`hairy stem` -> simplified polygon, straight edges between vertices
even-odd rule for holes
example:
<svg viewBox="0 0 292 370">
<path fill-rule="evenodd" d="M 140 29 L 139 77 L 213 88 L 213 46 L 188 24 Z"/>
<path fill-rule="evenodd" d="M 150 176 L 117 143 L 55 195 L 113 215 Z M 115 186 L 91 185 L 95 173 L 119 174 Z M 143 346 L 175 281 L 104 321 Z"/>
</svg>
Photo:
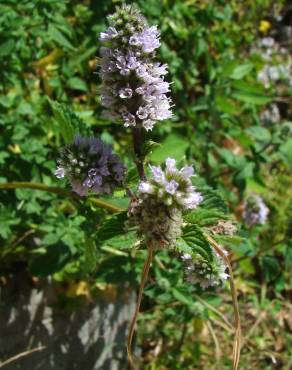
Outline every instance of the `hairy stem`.
<svg viewBox="0 0 292 370">
<path fill-rule="evenodd" d="M 47 348 L 46 346 L 42 346 L 17 354 L 17 355 L 12 357 L 5 361 L 0 363 L 0 368 L 2 368 L 6 366 L 7 365 L 11 364 L 11 363 L 16 361 L 19 359 L 32 354 L 33 353 L 42 351 Z"/>
<path fill-rule="evenodd" d="M 138 127 L 134 127 L 132 132 L 133 134 L 133 142 L 134 150 L 136 158 L 135 161 L 137 168 L 138 173 L 141 180 L 144 181 L 146 180 L 146 176 L 143 163 L 144 159 L 141 148 L 142 148 L 142 129 Z"/>
<path fill-rule="evenodd" d="M 132 354 L 132 342 L 138 315 L 139 312 L 142 299 L 143 292 L 144 290 L 145 284 L 147 280 L 150 268 L 153 257 L 153 248 L 150 244 L 148 247 L 148 253 L 144 265 L 140 283 L 138 296 L 135 311 L 130 325 L 127 344 L 127 350 L 129 361 L 131 368 L 131 370 L 136 370 L 136 366 L 135 366 Z"/>
<path fill-rule="evenodd" d="M 39 190 L 53 193 L 59 195 L 72 198 L 78 201 L 86 200 L 93 204 L 97 206 L 113 213 L 120 212 L 124 210 L 105 201 L 98 199 L 94 197 L 82 198 L 77 194 L 71 191 L 66 190 L 61 188 L 49 186 L 41 183 L 27 182 L 12 182 L 10 183 L 0 183 L 0 189 L 12 189 L 23 188 L 28 189 Z"/>
<path fill-rule="evenodd" d="M 237 293 L 235 285 L 234 280 L 233 270 L 229 259 L 220 246 L 214 239 L 209 236 L 210 235 L 205 234 L 206 238 L 210 244 L 218 254 L 222 257 L 226 264 L 227 264 L 230 276 L 230 287 L 233 305 L 235 324 L 234 322 L 235 335 L 233 349 L 233 370 L 237 370 L 239 364 L 241 345 L 241 324 L 240 320 L 239 307 L 237 297 Z"/>
</svg>

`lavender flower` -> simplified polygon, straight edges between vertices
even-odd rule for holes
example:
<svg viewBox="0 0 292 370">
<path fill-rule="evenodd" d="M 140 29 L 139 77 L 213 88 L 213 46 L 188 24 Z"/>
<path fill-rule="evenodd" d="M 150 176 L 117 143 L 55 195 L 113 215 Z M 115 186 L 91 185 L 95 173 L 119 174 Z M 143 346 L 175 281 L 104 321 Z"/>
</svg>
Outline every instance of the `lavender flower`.
<svg viewBox="0 0 292 370">
<path fill-rule="evenodd" d="M 160 45 L 159 32 L 156 26 L 149 27 L 146 21 L 141 15 L 134 5 L 130 6 L 123 6 L 117 9 L 116 13 L 108 17 L 110 26 L 106 32 L 100 34 L 100 40 L 105 46 L 101 48 L 101 56 L 100 71 L 102 82 L 102 91 L 101 98 L 102 104 L 111 111 L 109 115 L 114 119 L 120 118 L 123 122 L 125 127 L 143 127 L 147 130 L 152 130 L 156 122 L 170 118 L 172 116 L 171 109 L 171 99 L 166 95 L 169 91 L 169 83 L 164 80 L 164 77 L 167 73 L 167 65 L 163 65 L 154 61 L 155 51 Z"/>
<path fill-rule="evenodd" d="M 62 178 L 67 177 L 74 192 L 78 193 L 81 196 L 85 196 L 89 190 L 95 193 L 111 193 L 115 187 L 121 184 L 124 177 L 125 168 L 118 156 L 112 153 L 112 148 L 104 143 L 99 139 L 76 136 L 72 144 L 67 146 L 61 150 L 60 157 L 58 161 L 58 166 L 55 172 L 56 178 Z"/>
<path fill-rule="evenodd" d="M 281 118 L 279 109 L 277 105 L 276 104 L 272 104 L 266 108 L 261 114 L 260 117 L 263 123 L 267 125 L 270 124 L 275 124 L 280 122 Z"/>
<path fill-rule="evenodd" d="M 170 246 L 174 246 L 177 238 L 181 235 L 181 230 L 183 222 L 182 213 L 184 210 L 193 209 L 202 201 L 202 197 L 200 193 L 196 192 L 195 188 L 192 184 L 190 178 L 195 175 L 192 167 L 188 166 L 178 170 L 174 159 L 168 158 L 166 161 L 165 171 L 160 167 L 150 166 L 152 177 L 147 181 L 140 182 L 138 190 L 138 198 L 135 203 L 131 205 L 129 212 L 130 219 L 138 228 L 139 234 L 143 235 L 149 243 L 150 241 L 154 247 L 159 248 L 166 245 Z"/>
<path fill-rule="evenodd" d="M 213 252 L 213 261 L 209 262 L 204 260 L 200 255 L 195 255 L 193 256 L 189 254 L 183 254 L 181 258 L 184 262 L 185 268 L 185 278 L 188 283 L 194 284 L 198 284 L 204 289 L 211 287 L 215 287 L 221 285 L 229 276 L 226 272 L 226 265 L 222 257 L 215 252 Z"/>
<path fill-rule="evenodd" d="M 197 192 L 191 181 L 191 177 L 195 176 L 193 167 L 187 166 L 179 170 L 176 167 L 176 160 L 169 158 L 166 161 L 165 169 L 164 172 L 160 166 L 150 166 L 152 177 L 149 181 L 140 183 L 139 188 L 139 195 L 143 198 L 151 196 L 156 198 L 167 206 L 183 210 L 188 209 L 194 209 L 202 202 L 203 198 L 201 194 Z"/>
<path fill-rule="evenodd" d="M 258 195 L 252 194 L 254 195 L 249 196 L 247 200 L 244 203 L 244 205 L 243 218 L 248 227 L 250 227 L 256 224 L 260 224 L 262 225 L 266 223 L 269 211 L 268 207 L 265 204 L 262 198 Z"/>
</svg>

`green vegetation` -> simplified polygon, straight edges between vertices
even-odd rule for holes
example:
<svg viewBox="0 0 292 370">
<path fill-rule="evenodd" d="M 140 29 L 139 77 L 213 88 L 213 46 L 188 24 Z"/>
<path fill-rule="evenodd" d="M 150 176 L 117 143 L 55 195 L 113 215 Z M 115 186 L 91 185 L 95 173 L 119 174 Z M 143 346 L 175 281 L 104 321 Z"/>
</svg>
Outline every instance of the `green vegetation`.
<svg viewBox="0 0 292 370">
<path fill-rule="evenodd" d="M 220 239 L 220 243 L 231 251 L 243 328 L 243 343 L 240 369 L 288 369 L 292 366 L 291 353 L 291 316 L 288 294 L 291 289 L 292 181 L 291 57 L 289 53 L 289 18 L 292 10 L 284 1 L 258 0 L 230 1 L 212 0 L 142 0 L 136 2 L 151 24 L 157 24 L 161 31 L 161 60 L 169 65 L 175 114 L 173 119 L 158 123 L 152 133 L 145 136 L 152 139 L 144 149 L 147 162 L 160 165 L 168 156 L 194 165 L 199 176 L 198 187 L 205 193 L 205 203 L 200 212 L 187 221 L 202 227 L 207 226 L 226 216 L 227 208 L 238 228 L 237 237 Z M 124 233 L 125 211 L 130 200 L 121 189 L 111 196 L 80 199 L 54 176 L 59 149 L 71 135 L 68 123 L 83 133 L 100 137 L 122 156 L 128 168 L 127 180 L 134 189 L 138 180 L 134 165 L 130 132 L 102 115 L 96 60 L 100 46 L 97 35 L 105 29 L 106 15 L 112 12 L 119 1 L 69 0 L 1 0 L 0 8 L 0 283 L 19 270 L 26 270 L 30 276 L 40 279 L 50 276 L 55 283 L 70 287 L 70 294 L 60 297 L 60 306 L 71 306 L 76 296 L 86 299 L 89 291 L 112 289 L 112 284 L 138 287 L 146 251 L 136 248 L 137 238 L 133 232 Z M 174 254 L 163 250 L 156 253 L 142 304 L 142 312 L 138 321 L 138 340 L 146 370 L 231 369 L 233 313 L 228 285 L 218 289 L 203 290 L 184 281 L 182 263 Z M 244 203 L 251 193 L 261 196 L 269 209 L 268 220 L 264 225 L 247 226 L 243 219 Z M 191 242 L 183 238 L 178 249 Z M 267 37 L 275 40 L 272 45 L 265 45 Z"/>
</svg>

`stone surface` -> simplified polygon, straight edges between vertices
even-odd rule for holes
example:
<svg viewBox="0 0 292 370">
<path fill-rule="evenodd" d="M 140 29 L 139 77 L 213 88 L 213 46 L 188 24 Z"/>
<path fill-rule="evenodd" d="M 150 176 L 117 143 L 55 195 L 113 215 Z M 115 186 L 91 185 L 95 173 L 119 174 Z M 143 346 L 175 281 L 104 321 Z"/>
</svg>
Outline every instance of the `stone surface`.
<svg viewBox="0 0 292 370">
<path fill-rule="evenodd" d="M 43 351 L 33 353 L 5 366 L 5 370 L 120 370 L 127 369 L 126 340 L 129 323 L 135 307 L 135 294 L 121 288 L 111 287 L 111 293 L 107 295 L 105 290 L 98 298 L 94 298 L 89 302 L 80 303 L 74 308 L 61 309 L 56 303 L 56 289 L 46 281 L 45 283 L 34 285 L 23 282 L 18 286 L 10 283 L 0 287 L 0 359 L 3 361 L 22 352 L 41 346 L 47 346 Z"/>
</svg>

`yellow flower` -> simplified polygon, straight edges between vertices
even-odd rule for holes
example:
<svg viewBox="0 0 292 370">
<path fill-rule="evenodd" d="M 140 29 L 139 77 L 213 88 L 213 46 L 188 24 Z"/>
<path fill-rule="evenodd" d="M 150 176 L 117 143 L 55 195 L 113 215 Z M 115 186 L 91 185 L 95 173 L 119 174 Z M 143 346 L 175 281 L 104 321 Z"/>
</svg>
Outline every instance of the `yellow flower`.
<svg viewBox="0 0 292 370">
<path fill-rule="evenodd" d="M 265 20 L 261 20 L 260 23 L 259 27 L 259 31 L 265 34 L 268 32 L 271 27 L 271 23 L 269 21 Z"/>
<path fill-rule="evenodd" d="M 15 154 L 19 154 L 21 153 L 21 149 L 19 145 L 17 144 L 13 144 L 15 145 L 9 145 L 8 148 L 11 152 Z"/>
<path fill-rule="evenodd" d="M 68 290 L 66 295 L 69 297 L 84 296 L 88 297 L 90 294 L 90 292 L 89 287 L 87 283 L 83 281 L 81 281 L 77 283 L 71 283 Z"/>
</svg>

